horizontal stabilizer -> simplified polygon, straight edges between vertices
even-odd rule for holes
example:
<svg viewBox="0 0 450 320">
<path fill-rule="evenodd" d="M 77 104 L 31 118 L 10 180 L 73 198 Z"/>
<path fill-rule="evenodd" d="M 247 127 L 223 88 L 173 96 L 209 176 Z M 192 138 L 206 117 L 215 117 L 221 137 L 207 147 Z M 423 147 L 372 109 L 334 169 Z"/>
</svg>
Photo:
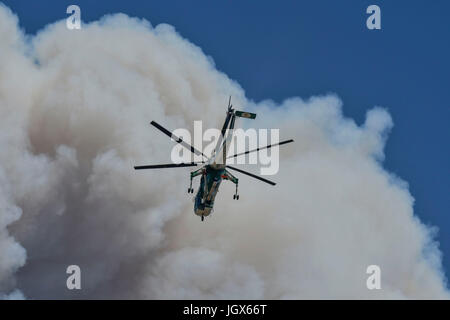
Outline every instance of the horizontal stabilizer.
<svg viewBox="0 0 450 320">
<path fill-rule="evenodd" d="M 235 111 L 235 115 L 239 117 L 251 119 L 255 119 L 256 118 L 256 114 L 254 113 L 239 111 Z"/>
</svg>

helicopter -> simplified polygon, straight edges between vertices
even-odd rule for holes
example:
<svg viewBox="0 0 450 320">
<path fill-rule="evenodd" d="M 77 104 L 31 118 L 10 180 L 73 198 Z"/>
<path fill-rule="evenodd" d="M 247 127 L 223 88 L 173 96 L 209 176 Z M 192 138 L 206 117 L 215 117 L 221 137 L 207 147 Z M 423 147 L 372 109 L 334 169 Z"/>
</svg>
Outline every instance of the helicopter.
<svg viewBox="0 0 450 320">
<path fill-rule="evenodd" d="M 155 169 L 189 167 L 193 167 L 199 164 L 204 164 L 202 167 L 190 173 L 190 185 L 188 189 L 188 193 L 193 193 L 192 182 L 195 177 L 201 176 L 199 188 L 194 199 L 194 213 L 201 217 L 201 221 L 212 213 L 215 199 L 220 185 L 223 180 L 229 181 L 235 184 L 236 190 L 233 196 L 233 200 L 239 200 L 238 187 L 239 179 L 232 174 L 228 169 L 236 171 L 274 186 L 276 183 L 246 171 L 226 164 L 226 160 L 276 146 L 280 146 L 295 141 L 291 139 L 229 156 L 227 154 L 227 146 L 230 142 L 236 118 L 237 117 L 249 119 L 255 119 L 257 114 L 253 113 L 240 111 L 233 109 L 230 96 L 225 120 L 222 129 L 212 156 L 208 157 L 198 150 L 156 122 L 151 120 L 150 124 L 176 142 L 196 155 L 201 156 L 207 160 L 199 162 L 178 163 L 151 165 L 134 166 L 135 170 Z M 223 148 L 223 163 L 217 163 L 216 158 Z"/>
</svg>

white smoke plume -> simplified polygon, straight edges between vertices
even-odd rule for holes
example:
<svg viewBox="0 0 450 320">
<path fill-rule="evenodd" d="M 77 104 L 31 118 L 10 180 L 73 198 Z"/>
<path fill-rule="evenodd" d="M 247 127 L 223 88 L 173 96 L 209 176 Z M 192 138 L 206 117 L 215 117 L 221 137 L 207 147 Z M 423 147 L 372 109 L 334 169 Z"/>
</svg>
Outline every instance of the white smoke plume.
<svg viewBox="0 0 450 320">
<path fill-rule="evenodd" d="M 392 123 L 390 115 L 382 108 L 371 109 L 361 127 L 342 115 L 342 101 L 333 94 L 308 99 L 292 98 L 279 105 L 269 101 L 256 103 L 247 99 L 242 88 L 216 69 L 212 60 L 168 25 L 151 26 L 148 22 L 117 14 L 83 26 L 82 30 L 67 30 L 63 21 L 50 25 L 33 37 L 24 35 L 18 27 L 18 20 L 7 7 L 0 6 L 0 297 L 12 299 L 29 298 L 195 298 L 260 298 L 275 299 L 310 298 L 449 298 L 438 245 L 434 240 L 435 230 L 422 224 L 412 210 L 414 201 L 405 182 L 383 169 L 384 145 Z M 169 128 L 192 128 L 193 120 L 204 120 L 204 127 L 218 127 L 223 119 L 229 94 L 233 96 L 234 106 L 259 114 L 254 122 L 239 121 L 238 125 L 280 129 L 281 139 L 294 138 L 296 142 L 280 149 L 280 174 L 270 178 L 279 184 L 273 187 L 240 175 L 240 201 L 231 201 L 235 185 L 223 183 L 216 201 L 214 214 L 203 223 L 193 213 L 191 198 L 186 192 L 189 180 L 188 169 L 133 171 L 133 165 L 170 162 L 171 141 L 148 124 L 153 119 Z M 66 287 L 66 267 L 74 263 L 82 269 L 82 289 L 70 291 Z M 382 290 L 368 290 L 366 268 L 373 263 L 381 267 Z"/>
</svg>

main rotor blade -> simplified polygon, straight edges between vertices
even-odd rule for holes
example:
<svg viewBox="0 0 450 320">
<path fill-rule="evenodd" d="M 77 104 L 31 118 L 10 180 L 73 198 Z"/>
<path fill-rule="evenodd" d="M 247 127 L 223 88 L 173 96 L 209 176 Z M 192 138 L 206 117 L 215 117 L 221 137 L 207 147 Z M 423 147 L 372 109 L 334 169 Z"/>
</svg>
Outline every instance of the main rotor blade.
<svg viewBox="0 0 450 320">
<path fill-rule="evenodd" d="M 135 170 L 150 169 L 172 168 L 185 167 L 197 166 L 197 164 L 195 163 L 183 163 L 175 164 L 171 163 L 173 164 L 165 164 L 153 165 L 135 166 L 134 167 Z"/>
<path fill-rule="evenodd" d="M 244 155 L 249 153 L 266 149 L 268 149 L 274 146 L 281 146 L 281 145 L 293 142 L 295 141 L 292 139 L 288 140 L 287 140 L 274 144 L 252 150 L 237 154 L 227 157 L 227 159 L 240 156 L 240 155 Z"/>
<path fill-rule="evenodd" d="M 276 185 L 277 184 L 271 181 L 266 179 L 265 179 L 261 177 L 245 171 L 228 165 L 226 167 L 244 174 L 249 176 L 267 183 L 272 185 Z"/>
<path fill-rule="evenodd" d="M 196 149 L 194 147 L 182 140 L 182 138 L 178 137 L 170 132 L 170 131 L 166 129 L 154 121 L 151 121 L 151 123 L 149 123 L 155 127 L 174 140 L 175 140 L 175 142 L 180 144 L 189 150 L 193 153 L 197 155 L 201 155 L 207 159 L 209 158 L 203 154 L 203 153 Z"/>
</svg>

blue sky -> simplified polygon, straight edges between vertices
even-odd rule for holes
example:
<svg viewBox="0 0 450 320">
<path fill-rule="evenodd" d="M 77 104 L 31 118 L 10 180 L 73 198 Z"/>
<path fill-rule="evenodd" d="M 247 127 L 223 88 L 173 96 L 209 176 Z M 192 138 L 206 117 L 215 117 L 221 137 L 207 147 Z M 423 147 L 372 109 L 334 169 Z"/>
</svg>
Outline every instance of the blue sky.
<svg viewBox="0 0 450 320">
<path fill-rule="evenodd" d="M 344 114 L 361 124 L 368 109 L 376 105 L 386 107 L 392 115 L 395 125 L 389 137 L 384 166 L 409 183 L 410 190 L 415 199 L 415 212 L 424 223 L 439 226 L 438 240 L 443 253 L 446 275 L 450 276 L 450 150 L 449 146 L 450 94 L 450 21 L 448 17 L 450 2 L 446 0 L 420 1 L 366 1 L 362 0 L 328 1 L 203 0 L 125 1 L 110 0 L 106 1 L 46 1 L 8 0 L 3 2 L 19 16 L 21 26 L 28 33 L 34 33 L 48 23 L 67 18 L 66 9 L 69 4 L 79 4 L 83 22 L 93 21 L 108 13 L 120 12 L 147 19 L 154 25 L 165 22 L 173 25 L 182 35 L 203 49 L 206 54 L 212 56 L 218 69 L 240 83 L 249 98 L 257 101 L 269 98 L 279 102 L 288 97 L 295 96 L 307 97 L 332 92 L 337 93 L 344 102 Z M 382 30 L 369 31 L 366 27 L 366 7 L 375 3 L 381 7 Z"/>
</svg>

